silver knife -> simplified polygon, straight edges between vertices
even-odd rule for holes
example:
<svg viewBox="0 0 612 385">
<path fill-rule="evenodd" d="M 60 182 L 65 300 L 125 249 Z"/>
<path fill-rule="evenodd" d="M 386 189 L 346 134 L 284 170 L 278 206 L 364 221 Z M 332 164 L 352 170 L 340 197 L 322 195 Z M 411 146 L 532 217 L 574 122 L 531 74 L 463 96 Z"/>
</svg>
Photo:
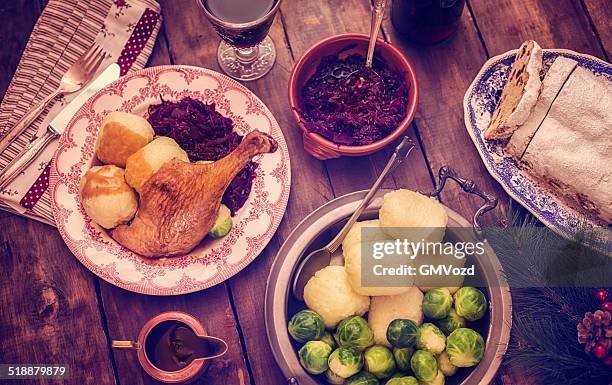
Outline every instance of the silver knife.
<svg viewBox="0 0 612 385">
<path fill-rule="evenodd" d="M 18 155 L 9 163 L 0 175 L 0 191 L 3 189 L 21 173 L 37 156 L 51 141 L 59 137 L 63 132 L 72 118 L 82 105 L 94 94 L 115 80 L 119 79 L 120 71 L 120 67 L 115 63 L 113 63 L 88 85 L 84 87 L 83 91 L 72 100 L 50 123 L 46 130 L 45 134 L 35 139 Z"/>
</svg>

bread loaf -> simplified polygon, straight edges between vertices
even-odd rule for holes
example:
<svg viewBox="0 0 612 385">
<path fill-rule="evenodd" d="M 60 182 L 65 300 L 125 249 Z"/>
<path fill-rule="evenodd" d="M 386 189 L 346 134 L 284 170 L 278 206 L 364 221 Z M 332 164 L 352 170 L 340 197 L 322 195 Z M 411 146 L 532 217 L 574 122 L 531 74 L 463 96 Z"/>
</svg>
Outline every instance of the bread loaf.
<svg viewBox="0 0 612 385">
<path fill-rule="evenodd" d="M 535 41 L 529 40 L 522 44 L 517 52 L 515 60 L 497 106 L 494 112 L 490 123 L 484 134 L 485 139 L 491 140 L 496 139 L 504 139 L 510 137 L 515 130 L 527 120 L 532 109 L 535 105 L 539 96 L 541 83 L 539 73 L 542 67 L 542 49 Z"/>
<path fill-rule="evenodd" d="M 594 219 L 598 219 L 605 224 L 612 224 L 612 82 L 595 76 L 591 71 L 578 66 L 570 76 L 552 105 L 546 117 L 533 137 L 522 158 L 529 172 L 547 184 L 555 194 L 566 199 L 571 204 Z"/>
<path fill-rule="evenodd" d="M 506 152 L 519 160 L 523 155 L 532 138 L 545 118 L 555 99 L 572 72 L 573 72 L 577 65 L 577 61 L 564 57 L 558 57 L 553 63 L 547 72 L 542 84 L 540 96 L 527 121 L 513 133 L 511 138 L 506 147 Z"/>
</svg>

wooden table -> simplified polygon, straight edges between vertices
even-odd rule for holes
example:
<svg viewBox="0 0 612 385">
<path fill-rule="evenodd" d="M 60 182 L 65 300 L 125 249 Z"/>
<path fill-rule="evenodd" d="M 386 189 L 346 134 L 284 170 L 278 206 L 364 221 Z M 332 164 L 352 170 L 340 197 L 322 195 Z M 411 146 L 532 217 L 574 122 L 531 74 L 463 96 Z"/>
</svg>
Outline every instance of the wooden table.
<svg viewBox="0 0 612 385">
<path fill-rule="evenodd" d="M 67 381 L 23 381 L 22 384 L 154 384 L 138 366 L 135 355 L 109 349 L 110 340 L 135 337 L 145 321 L 157 313 L 168 310 L 184 310 L 198 317 L 210 332 L 230 342 L 229 354 L 214 363 L 197 384 L 267 385 L 286 384 L 269 349 L 264 327 L 263 302 L 267 276 L 277 250 L 294 227 L 310 212 L 335 197 L 369 187 L 384 165 L 390 153 L 389 148 L 367 157 L 318 161 L 303 151 L 301 134 L 291 116 L 287 100 L 287 81 L 294 62 L 312 44 L 330 35 L 346 32 L 368 32 L 370 0 L 285 0 L 270 32 L 278 52 L 276 65 L 265 78 L 245 84 L 264 101 L 276 116 L 287 140 L 292 160 L 292 191 L 286 214 L 279 230 L 263 253 L 249 266 L 230 280 L 202 292 L 176 297 L 147 297 L 119 289 L 94 276 L 73 257 L 54 228 L 6 213 L 0 213 L 0 362 L 69 364 L 73 377 Z M 429 190 L 433 188 L 433 177 L 441 165 L 450 164 L 464 176 L 474 179 L 481 187 L 502 199 L 496 217 L 488 215 L 489 222 L 501 219 L 509 199 L 486 171 L 464 127 L 462 103 L 465 90 L 487 58 L 517 47 L 526 39 L 534 38 L 544 47 L 567 48 L 609 60 L 612 48 L 612 13 L 608 0 L 470 0 L 465 10 L 458 33 L 450 40 L 435 46 L 417 46 L 403 40 L 394 30 L 388 18 L 384 21 L 384 37 L 399 47 L 415 66 L 420 83 L 421 101 L 410 134 L 419 146 L 385 186 Z M 219 39 L 208 23 L 194 0 L 158 0 L 162 7 L 164 23 L 149 65 L 172 64 L 189 64 L 218 70 L 216 51 Z M 44 0 L 14 0 L 0 5 L 0 96 L 4 94 L 34 23 L 44 6 Z M 443 202 L 469 218 L 480 203 L 462 194 L 453 186 L 442 195 Z M 501 384 L 538 383 L 522 377 L 520 368 L 505 367 L 496 380 Z"/>
</svg>

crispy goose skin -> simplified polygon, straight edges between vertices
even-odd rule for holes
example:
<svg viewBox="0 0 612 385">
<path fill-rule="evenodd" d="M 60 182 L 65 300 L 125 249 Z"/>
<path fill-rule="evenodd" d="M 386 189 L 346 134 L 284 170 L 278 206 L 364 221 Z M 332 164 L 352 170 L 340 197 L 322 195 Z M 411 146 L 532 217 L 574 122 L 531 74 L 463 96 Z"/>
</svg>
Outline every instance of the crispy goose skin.
<svg viewBox="0 0 612 385">
<path fill-rule="evenodd" d="M 168 257 L 188 253 L 204 238 L 213 226 L 218 213 L 222 196 L 229 184 L 240 170 L 256 155 L 276 151 L 277 143 L 268 135 L 254 130 L 246 136 L 238 147 L 226 157 L 210 164 L 191 164 L 174 159 L 168 162 L 143 185 L 140 198 L 140 208 L 131 224 L 117 227 L 112 233 L 112 237 L 123 246 L 146 257 Z"/>
</svg>

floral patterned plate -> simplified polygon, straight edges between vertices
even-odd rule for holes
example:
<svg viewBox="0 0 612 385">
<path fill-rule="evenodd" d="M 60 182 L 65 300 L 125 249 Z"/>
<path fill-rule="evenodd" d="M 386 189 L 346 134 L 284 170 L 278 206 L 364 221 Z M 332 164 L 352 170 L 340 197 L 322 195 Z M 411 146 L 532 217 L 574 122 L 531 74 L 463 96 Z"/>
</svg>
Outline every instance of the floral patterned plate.
<svg viewBox="0 0 612 385">
<path fill-rule="evenodd" d="M 493 112 L 498 102 L 515 57 L 516 49 L 492 58 L 486 62 L 467 91 L 464 98 L 464 117 L 466 127 L 488 171 L 502 186 L 509 195 L 528 210 L 547 226 L 564 237 L 571 238 L 579 224 L 583 223 L 592 228 L 604 225 L 580 212 L 555 195 L 549 188 L 522 169 L 516 161 L 505 154 L 500 143 L 485 140 L 483 134 L 490 121 Z M 543 62 L 545 72 L 559 55 L 578 61 L 579 65 L 592 71 L 595 75 L 612 81 L 612 65 L 595 57 L 563 49 L 544 49 Z M 605 249 L 611 246 L 608 241 L 594 246 Z"/>
<path fill-rule="evenodd" d="M 53 211 L 57 226 L 64 240 L 77 259 L 99 277 L 119 287 L 139 293 L 155 295 L 177 295 L 201 290 L 222 282 L 237 273 L 254 260 L 273 236 L 284 214 L 290 191 L 290 163 L 288 151 L 281 129 L 270 111 L 253 93 L 237 82 L 223 75 L 206 69 L 187 66 L 159 66 L 145 69 L 126 76 L 109 85 L 90 98 L 75 115 L 62 136 L 52 164 L 50 182 Z M 234 217 L 234 227 L 226 237 L 214 240 L 206 238 L 197 248 L 185 256 L 155 260 L 146 259 L 122 247 L 86 215 L 80 202 L 79 183 L 82 176 L 95 163 L 94 148 L 100 123 L 107 113 L 117 110 L 131 112 L 143 115 L 150 104 L 159 103 L 161 97 L 165 100 L 178 100 L 188 96 L 210 103 L 215 102 L 218 112 L 233 119 L 237 132 L 244 134 L 255 128 L 272 135 L 280 146 L 275 153 L 260 155 L 254 159 L 259 164 L 249 199 Z"/>
</svg>

